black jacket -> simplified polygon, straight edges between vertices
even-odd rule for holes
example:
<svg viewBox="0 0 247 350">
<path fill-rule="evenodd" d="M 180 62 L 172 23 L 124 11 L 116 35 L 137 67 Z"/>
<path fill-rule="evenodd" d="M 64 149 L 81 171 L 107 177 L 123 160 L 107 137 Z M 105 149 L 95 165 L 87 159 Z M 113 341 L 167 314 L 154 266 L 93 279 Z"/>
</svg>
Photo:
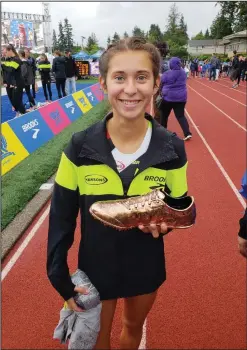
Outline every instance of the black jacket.
<svg viewBox="0 0 247 350">
<path fill-rule="evenodd" d="M 11 85 L 17 87 L 24 87 L 25 85 L 24 79 L 22 75 L 22 71 L 21 66 L 22 66 L 22 62 L 19 57 L 15 57 L 7 58 L 6 60 L 1 62 L 2 68 L 4 72 L 4 82 L 9 86 Z"/>
<path fill-rule="evenodd" d="M 30 56 L 27 60 L 29 63 L 31 65 L 34 76 L 35 78 L 35 73 L 37 69 L 36 64 L 36 60 L 32 57 Z"/>
<path fill-rule="evenodd" d="M 60 56 L 54 58 L 52 67 L 52 71 L 54 74 L 56 79 L 66 79 L 65 66 L 65 58 Z"/>
<path fill-rule="evenodd" d="M 23 79 L 24 77 L 24 82 L 26 86 L 28 85 L 32 85 L 36 82 L 35 81 L 33 70 L 31 65 L 28 60 L 23 60 L 22 63 L 21 67 L 22 73 Z"/>
<path fill-rule="evenodd" d="M 146 118 L 152 123 L 152 136 L 149 148 L 142 157 L 136 174 L 128 186 L 123 183 L 119 174 L 116 163 L 112 155 L 110 146 L 106 134 L 106 121 L 113 116 L 111 112 L 104 120 L 97 123 L 85 130 L 74 134 L 69 144 L 63 153 L 55 181 L 51 205 L 49 220 L 47 259 L 47 273 L 51 283 L 61 296 L 66 300 L 76 295 L 74 291 L 74 285 L 71 280 L 67 262 L 68 251 L 73 243 L 77 216 L 80 208 L 81 224 L 81 232 L 82 236 L 78 256 L 78 268 L 84 271 L 89 277 L 92 283 L 97 287 L 97 282 L 109 262 L 106 258 L 107 252 L 111 246 L 111 242 L 120 232 L 110 227 L 106 227 L 92 217 L 89 213 L 89 209 L 92 204 L 99 200 L 121 199 L 150 192 L 154 184 L 158 187 L 164 186 L 167 192 L 173 197 L 182 197 L 187 191 L 187 181 L 186 177 L 187 159 L 185 151 L 184 142 L 174 134 L 168 131 L 153 119 L 150 115 L 146 114 Z M 136 228 L 127 231 L 126 235 L 139 235 L 140 231 Z M 150 244 L 157 244 L 154 239 Z"/>
<path fill-rule="evenodd" d="M 51 65 L 49 61 L 48 60 L 46 61 L 39 61 L 38 64 L 38 69 L 40 73 L 41 77 L 41 80 L 46 83 L 51 81 L 51 77 L 50 75 L 51 69 Z"/>
<path fill-rule="evenodd" d="M 69 78 L 76 76 L 78 76 L 78 71 L 75 61 L 73 57 L 65 57 L 65 67 L 66 77 Z"/>
<path fill-rule="evenodd" d="M 240 62 L 238 56 L 235 55 L 233 59 L 232 66 L 233 69 L 239 69 L 240 67 Z"/>
<path fill-rule="evenodd" d="M 240 227 L 238 235 L 240 235 L 238 236 L 247 240 L 247 208 L 246 208 L 244 216 L 240 219 L 239 223 Z"/>
</svg>

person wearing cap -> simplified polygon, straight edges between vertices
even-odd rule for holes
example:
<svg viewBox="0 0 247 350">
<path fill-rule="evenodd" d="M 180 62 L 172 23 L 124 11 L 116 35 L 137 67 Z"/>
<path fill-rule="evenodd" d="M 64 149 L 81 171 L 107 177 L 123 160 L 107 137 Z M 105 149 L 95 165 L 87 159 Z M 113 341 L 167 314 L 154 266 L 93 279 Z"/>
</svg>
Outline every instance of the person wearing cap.
<svg viewBox="0 0 247 350">
<path fill-rule="evenodd" d="M 71 54 L 71 50 L 67 49 L 65 51 L 65 64 L 66 82 L 65 89 L 67 96 L 68 94 L 76 92 L 76 81 L 78 77 L 78 70 L 74 59 Z M 70 91 L 71 89 L 71 93 Z"/>
</svg>

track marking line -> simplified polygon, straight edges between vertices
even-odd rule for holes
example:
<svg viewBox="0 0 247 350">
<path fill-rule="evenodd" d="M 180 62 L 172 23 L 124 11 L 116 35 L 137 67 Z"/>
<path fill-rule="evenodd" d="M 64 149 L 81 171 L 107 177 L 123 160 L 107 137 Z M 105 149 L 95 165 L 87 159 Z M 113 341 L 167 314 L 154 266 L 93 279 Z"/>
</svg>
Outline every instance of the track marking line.
<svg viewBox="0 0 247 350">
<path fill-rule="evenodd" d="M 246 95 L 246 93 L 242 91 L 236 90 L 238 89 L 233 89 L 233 88 L 227 85 L 219 83 L 219 81 L 217 81 L 217 85 L 218 84 L 225 87 L 226 88 L 230 89 L 230 90 L 238 92 L 242 94 Z"/>
<path fill-rule="evenodd" d="M 236 196 L 243 207 L 244 209 L 246 208 L 246 204 L 245 201 L 241 195 L 228 174 L 213 151 L 200 131 L 194 122 L 192 118 L 188 112 L 186 108 L 185 111 L 190 121 L 196 130 L 198 134 L 214 160 L 231 188 Z"/>
<path fill-rule="evenodd" d="M 234 101 L 246 107 L 247 107 L 247 105 L 233 98 L 232 98 L 229 96 L 213 88 L 212 87 L 202 83 L 203 82 L 201 82 L 197 80 L 198 83 L 215 91 L 221 94 Z"/>
<path fill-rule="evenodd" d="M 189 85 L 187 86 L 200 96 L 204 99 L 209 103 L 223 114 L 234 123 L 240 128 L 246 132 L 247 132 L 247 129 L 246 129 L 232 118 L 227 114 L 211 102 L 199 93 Z"/>
<path fill-rule="evenodd" d="M 34 226 L 22 243 L 10 260 L 7 264 L 2 271 L 1 276 L 1 280 L 2 282 L 11 270 L 19 258 L 34 236 L 45 220 L 49 213 L 50 208 L 50 204 L 45 211 Z"/>
<path fill-rule="evenodd" d="M 146 349 L 146 343 L 147 327 L 147 320 L 146 318 L 143 326 L 143 332 L 140 345 L 139 344 L 139 349 Z"/>
</svg>

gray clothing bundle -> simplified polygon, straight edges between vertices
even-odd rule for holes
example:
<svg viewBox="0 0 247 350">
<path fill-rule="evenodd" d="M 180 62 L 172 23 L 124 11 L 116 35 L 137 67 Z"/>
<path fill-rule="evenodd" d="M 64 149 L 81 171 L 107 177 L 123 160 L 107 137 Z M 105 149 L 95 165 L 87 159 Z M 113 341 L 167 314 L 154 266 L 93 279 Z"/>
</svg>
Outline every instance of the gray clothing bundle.
<svg viewBox="0 0 247 350">
<path fill-rule="evenodd" d="M 81 312 L 77 312 L 67 308 L 65 303 L 64 307 L 60 312 L 60 317 L 59 322 L 54 332 L 53 339 L 58 339 L 62 344 L 66 344 L 69 339 L 68 349 L 78 350 L 85 349 L 93 349 L 96 343 L 100 327 L 100 317 L 102 306 L 98 292 L 95 287 L 94 287 L 85 273 L 78 269 L 71 277 L 73 283 L 77 286 L 87 287 L 89 294 L 83 295 L 78 293 L 76 297 L 74 298 L 79 307 L 82 307 L 85 311 Z"/>
</svg>

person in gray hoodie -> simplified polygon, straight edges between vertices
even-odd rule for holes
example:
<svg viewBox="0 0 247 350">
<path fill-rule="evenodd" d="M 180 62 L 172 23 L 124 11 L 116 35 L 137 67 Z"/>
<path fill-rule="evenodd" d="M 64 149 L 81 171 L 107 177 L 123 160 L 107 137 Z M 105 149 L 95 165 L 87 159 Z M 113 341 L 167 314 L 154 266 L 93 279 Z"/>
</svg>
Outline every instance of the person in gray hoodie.
<svg viewBox="0 0 247 350">
<path fill-rule="evenodd" d="M 55 59 L 54 57 L 52 68 L 52 72 L 54 73 L 56 82 L 56 86 L 58 94 L 58 97 L 61 98 L 66 96 L 65 86 L 66 82 L 65 62 L 65 58 L 63 57 L 62 56 L 60 51 L 58 50 L 57 49 L 54 53 Z"/>
<path fill-rule="evenodd" d="M 216 54 L 213 54 L 210 62 L 211 68 L 211 70 L 209 79 L 211 82 L 212 77 L 215 82 L 216 79 L 216 71 L 218 64 L 219 60 L 218 59 L 215 55 Z"/>
</svg>

